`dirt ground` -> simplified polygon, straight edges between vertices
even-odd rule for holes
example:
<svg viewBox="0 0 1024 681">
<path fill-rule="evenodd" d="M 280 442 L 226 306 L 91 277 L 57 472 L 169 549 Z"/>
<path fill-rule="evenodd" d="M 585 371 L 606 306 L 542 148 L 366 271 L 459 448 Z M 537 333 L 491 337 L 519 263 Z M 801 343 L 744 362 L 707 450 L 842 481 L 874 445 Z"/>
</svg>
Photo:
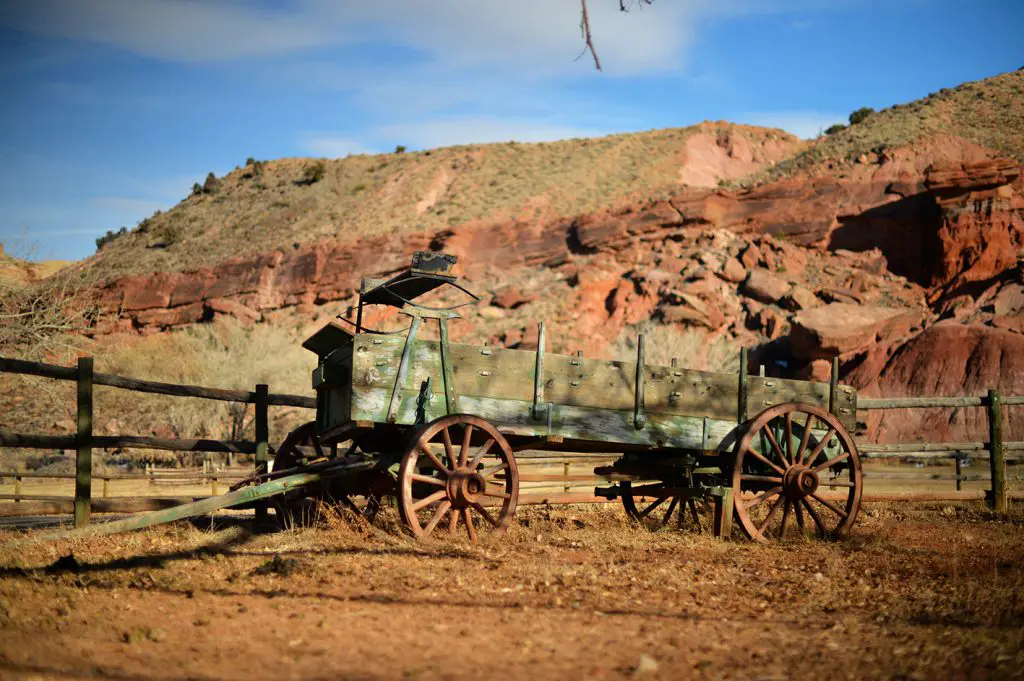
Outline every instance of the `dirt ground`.
<svg viewBox="0 0 1024 681">
<path fill-rule="evenodd" d="M 462 538 L 419 543 L 402 535 L 391 512 L 371 527 L 336 520 L 325 528 L 267 535 L 250 535 L 244 522 L 226 520 L 214 531 L 186 524 L 100 539 L 0 546 L 0 678 L 229 679 L 608 679 L 639 676 L 654 679 L 995 679 L 1024 678 L 1024 515 L 1018 505 L 1008 517 L 998 518 L 978 505 L 868 504 L 852 536 L 841 542 L 794 541 L 766 546 L 669 531 L 652 532 L 630 526 L 617 507 L 525 508 L 507 537 L 475 548 Z M 0 542 L 24 537 L 4 531 Z"/>
</svg>

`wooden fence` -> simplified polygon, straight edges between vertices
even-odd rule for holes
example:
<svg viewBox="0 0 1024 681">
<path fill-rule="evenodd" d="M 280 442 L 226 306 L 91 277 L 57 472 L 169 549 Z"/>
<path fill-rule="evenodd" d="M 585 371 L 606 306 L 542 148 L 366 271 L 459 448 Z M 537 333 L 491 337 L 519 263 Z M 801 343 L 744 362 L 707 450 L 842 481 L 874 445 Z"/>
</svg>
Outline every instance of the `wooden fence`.
<svg viewBox="0 0 1024 681">
<path fill-rule="evenodd" d="M 41 435 L 19 434 L 0 429 L 0 447 L 66 450 L 76 450 L 76 473 L 70 474 L 0 472 L 0 479 L 15 479 L 15 494 L 0 496 L 0 500 L 33 501 L 32 513 L 58 513 L 73 510 L 76 527 L 87 525 L 91 512 L 132 512 L 162 508 L 193 498 L 167 497 L 106 497 L 109 481 L 157 478 L 152 470 L 145 474 L 95 475 L 104 482 L 104 497 L 92 498 L 92 449 L 120 447 L 186 452 L 237 453 L 253 454 L 257 467 L 266 461 L 269 450 L 269 406 L 286 406 L 315 409 L 316 400 L 312 397 L 270 393 L 267 385 L 257 384 L 253 391 L 229 390 L 147 381 L 94 372 L 92 358 L 82 357 L 74 368 L 0 357 L 0 372 L 28 375 L 77 382 L 77 431 L 75 435 Z M 201 439 L 177 439 L 135 436 L 97 436 L 93 434 L 93 389 L 97 385 L 153 394 L 254 404 L 254 441 L 232 441 Z M 960 468 L 965 456 L 989 459 L 991 488 L 984 496 L 997 511 L 1005 511 L 1008 499 L 1006 461 L 1021 458 L 1013 453 L 1024 451 L 1024 442 L 1003 441 L 1002 414 L 1004 407 L 1024 405 L 1024 396 L 1003 397 L 991 389 L 985 396 L 969 397 L 859 398 L 858 410 L 921 408 L 985 408 L 989 422 L 989 441 L 981 442 L 862 444 L 857 445 L 864 459 L 894 458 L 923 460 L 945 458 L 954 460 L 956 491 L 966 479 Z M 580 493 L 580 488 L 590 488 L 603 480 L 592 475 L 594 463 L 613 459 L 607 455 L 539 455 L 524 455 L 520 460 L 520 468 L 561 466 L 560 472 L 522 473 L 523 493 L 520 503 L 571 503 L 598 500 L 591 493 Z M 73 498 L 21 494 L 21 481 L 30 478 L 75 479 L 75 493 Z M 216 495 L 218 482 L 240 479 L 244 472 L 204 472 L 200 478 L 179 473 L 178 478 L 184 482 L 211 483 L 211 493 Z M 915 497 L 921 499 L 967 499 L 970 495 L 933 495 Z M 866 495 L 865 500 L 903 498 L 907 495 Z M 586 467 L 585 472 L 572 472 L 573 465 Z M 29 510 L 27 503 L 16 511 L 22 515 Z M 0 516 L 17 512 L 11 509 L 1 509 Z M 257 506 L 257 514 L 265 514 L 265 507 Z"/>
</svg>

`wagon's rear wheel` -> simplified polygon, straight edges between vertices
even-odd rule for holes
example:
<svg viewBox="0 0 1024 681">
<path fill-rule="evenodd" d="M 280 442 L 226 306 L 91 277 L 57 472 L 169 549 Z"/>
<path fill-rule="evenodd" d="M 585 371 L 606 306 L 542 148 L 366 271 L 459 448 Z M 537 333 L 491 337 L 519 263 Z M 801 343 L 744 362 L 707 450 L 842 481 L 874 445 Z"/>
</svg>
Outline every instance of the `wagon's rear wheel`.
<svg viewBox="0 0 1024 681">
<path fill-rule="evenodd" d="M 474 544 L 481 533 L 500 537 L 512 522 L 518 498 L 519 477 L 515 459 L 509 444 L 493 425 L 478 417 L 462 413 L 439 418 L 414 432 L 401 463 L 398 476 L 398 505 L 404 522 L 416 538 L 423 538 L 445 529 L 452 535 L 463 531 Z"/>
<path fill-rule="evenodd" d="M 282 496 L 273 498 L 268 506 L 274 510 L 278 526 L 285 530 L 312 524 L 316 517 L 320 503 L 351 510 L 369 522 L 374 519 L 381 506 L 381 498 L 374 487 L 363 479 L 376 472 L 368 471 L 351 478 L 343 478 L 312 496 Z M 319 441 L 315 422 L 307 422 L 289 433 L 277 451 L 273 460 L 272 471 L 276 473 L 297 468 L 330 457 L 335 449 Z M 365 496 L 365 503 L 359 505 L 352 497 Z M 354 440 L 350 450 L 358 451 L 358 440 Z"/>
<path fill-rule="evenodd" d="M 663 482 L 641 484 L 635 487 L 629 481 L 619 483 L 619 492 L 625 512 L 631 520 L 655 530 L 667 527 L 677 527 L 681 529 L 690 529 L 699 533 L 712 531 L 713 514 L 711 505 L 706 498 L 688 498 L 683 495 L 673 493 L 673 485 Z"/>
<path fill-rule="evenodd" d="M 736 518 L 747 535 L 758 542 L 809 534 L 823 538 L 840 538 L 848 532 L 856 520 L 862 492 L 862 468 L 854 441 L 840 421 L 824 409 L 800 403 L 786 403 L 766 409 L 753 420 L 746 434 L 737 444 L 733 475 L 733 488 Z"/>
</svg>

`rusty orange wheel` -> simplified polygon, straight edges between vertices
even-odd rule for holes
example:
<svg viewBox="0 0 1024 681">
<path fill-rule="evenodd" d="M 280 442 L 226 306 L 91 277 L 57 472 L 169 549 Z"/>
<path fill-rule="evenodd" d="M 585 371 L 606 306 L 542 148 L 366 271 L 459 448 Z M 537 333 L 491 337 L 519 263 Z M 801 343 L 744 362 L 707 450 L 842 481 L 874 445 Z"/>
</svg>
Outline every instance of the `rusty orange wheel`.
<svg viewBox="0 0 1024 681">
<path fill-rule="evenodd" d="M 855 443 L 841 422 L 826 410 L 806 404 L 786 403 L 766 409 L 753 420 L 743 438 L 737 443 L 732 482 L 736 517 L 745 533 L 751 538 L 761 542 L 790 537 L 816 536 L 822 538 L 840 538 L 848 532 L 856 520 L 862 493 L 862 469 Z"/>
<path fill-rule="evenodd" d="M 630 481 L 619 482 L 621 500 L 625 511 L 631 520 L 651 529 L 656 530 L 675 526 L 679 529 L 691 529 L 697 533 L 710 532 L 712 528 L 712 517 L 711 506 L 705 497 L 693 497 L 678 489 L 688 487 L 685 481 L 674 484 L 659 482 L 642 484 L 634 487 Z"/>
<path fill-rule="evenodd" d="M 422 538 L 432 535 L 439 527 L 446 528 L 451 535 L 464 531 L 474 544 L 482 533 L 500 537 L 512 522 L 518 498 L 519 477 L 515 459 L 509 444 L 493 425 L 478 416 L 455 414 L 440 418 L 424 426 L 414 433 L 400 466 L 398 477 L 398 504 L 403 520 L 414 536 Z"/>
</svg>

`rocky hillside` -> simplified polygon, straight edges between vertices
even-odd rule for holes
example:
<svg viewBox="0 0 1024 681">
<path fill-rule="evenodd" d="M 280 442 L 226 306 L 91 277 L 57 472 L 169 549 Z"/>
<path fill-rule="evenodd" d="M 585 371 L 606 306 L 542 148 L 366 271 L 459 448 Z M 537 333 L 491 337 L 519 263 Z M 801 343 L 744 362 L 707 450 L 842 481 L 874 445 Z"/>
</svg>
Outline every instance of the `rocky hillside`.
<svg viewBox="0 0 1024 681">
<path fill-rule="evenodd" d="M 14 257 L 5 253 L 3 244 L 0 244 L 0 287 L 23 286 L 32 284 L 48 277 L 68 264 L 64 261 L 52 261 L 33 262 Z"/>
<path fill-rule="evenodd" d="M 308 160 L 284 160 L 240 169 L 104 249 L 90 265 L 112 275 L 127 267 L 136 272 L 115 278 L 96 293 L 101 315 L 91 334 L 151 334 L 230 316 L 248 322 L 332 316 L 352 302 L 361 277 L 384 275 L 404 267 L 414 249 L 446 250 L 459 256 L 462 275 L 485 299 L 460 325 L 459 338 L 518 347 L 530 346 L 536 321 L 547 320 L 554 348 L 608 356 L 638 329 L 697 334 L 704 342 L 678 345 L 683 364 L 706 367 L 711 346 L 755 347 L 754 360 L 773 374 L 823 378 L 832 357 L 839 356 L 843 376 L 868 394 L 966 394 L 992 387 L 1024 395 L 1024 277 L 1018 255 L 1024 247 L 1024 184 L 1021 167 L 1024 133 L 1018 111 L 1005 106 L 1024 78 L 1020 70 L 871 115 L 866 120 L 804 148 L 781 133 L 724 124 L 549 145 L 491 145 L 327 162 L 320 173 Z M 983 424 L 968 410 L 887 414 L 865 425 L 880 439 L 984 439 Z M 1006 414 L 1013 437 L 1024 439 L 1024 418 L 1012 411 Z M 753 174 L 757 181 L 730 184 L 730 179 Z M 374 200 L 354 200 L 369 190 Z"/>
</svg>

